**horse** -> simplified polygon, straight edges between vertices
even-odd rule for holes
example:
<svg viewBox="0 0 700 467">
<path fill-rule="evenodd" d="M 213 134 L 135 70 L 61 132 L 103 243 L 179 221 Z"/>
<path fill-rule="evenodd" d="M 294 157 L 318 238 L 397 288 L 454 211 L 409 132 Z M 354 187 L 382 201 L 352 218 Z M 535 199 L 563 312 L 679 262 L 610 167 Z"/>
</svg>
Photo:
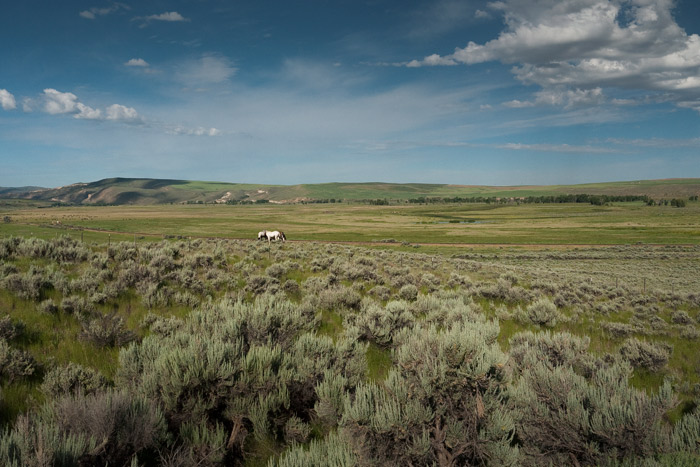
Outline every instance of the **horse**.
<svg viewBox="0 0 700 467">
<path fill-rule="evenodd" d="M 258 233 L 258 240 L 268 239 L 267 238 L 267 231 L 265 230 L 263 230 Z"/>
<path fill-rule="evenodd" d="M 265 238 L 270 242 L 274 240 L 277 241 L 279 240 L 283 242 L 286 241 L 286 237 L 283 232 L 279 231 L 263 231 L 260 233 L 263 233 L 264 237 Z"/>
</svg>

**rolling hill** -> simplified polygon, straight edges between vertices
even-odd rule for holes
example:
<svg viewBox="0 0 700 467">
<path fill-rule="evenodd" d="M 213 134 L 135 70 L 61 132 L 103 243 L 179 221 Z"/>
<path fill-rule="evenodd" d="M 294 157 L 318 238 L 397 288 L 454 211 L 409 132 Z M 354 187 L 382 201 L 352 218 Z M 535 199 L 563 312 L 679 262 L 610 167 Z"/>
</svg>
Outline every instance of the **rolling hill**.
<svg viewBox="0 0 700 467">
<path fill-rule="evenodd" d="M 21 188 L 0 188 L 0 198 L 23 199 L 56 203 L 92 205 L 106 204 L 113 205 L 141 205 L 191 203 L 221 203 L 246 201 L 280 203 L 311 202 L 321 200 L 357 200 L 378 199 L 401 200 L 436 197 L 500 197 L 555 196 L 565 194 L 615 195 L 646 195 L 655 199 L 685 198 L 700 194 L 700 178 L 634 181 L 571 185 L 525 186 L 486 186 L 408 183 L 337 183 L 285 185 L 248 184 L 160 179 L 132 178 L 111 178 L 89 183 L 77 183 L 56 188 L 25 187 Z"/>
</svg>

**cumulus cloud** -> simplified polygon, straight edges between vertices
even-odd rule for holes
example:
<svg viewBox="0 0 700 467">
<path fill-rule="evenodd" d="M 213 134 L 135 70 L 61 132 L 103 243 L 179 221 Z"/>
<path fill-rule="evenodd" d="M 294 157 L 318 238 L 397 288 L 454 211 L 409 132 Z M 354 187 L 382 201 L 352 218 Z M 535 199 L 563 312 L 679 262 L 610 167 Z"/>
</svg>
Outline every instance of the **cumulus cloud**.
<svg viewBox="0 0 700 467">
<path fill-rule="evenodd" d="M 113 104 L 108 106 L 105 113 L 107 120 L 129 122 L 138 122 L 142 120 L 138 113 L 134 108 L 128 107 L 118 104 Z"/>
<path fill-rule="evenodd" d="M 443 57 L 437 54 L 433 54 L 426 57 L 422 60 L 413 60 L 407 63 L 406 66 L 411 68 L 415 67 L 430 66 L 447 66 L 456 65 L 459 63 L 452 58 L 448 57 Z"/>
<path fill-rule="evenodd" d="M 191 21 L 187 18 L 183 17 L 180 13 L 175 11 L 165 12 L 160 14 L 156 14 L 147 16 L 133 18 L 134 21 L 142 21 L 141 28 L 146 27 L 149 23 L 153 21 L 174 22 L 186 22 Z"/>
<path fill-rule="evenodd" d="M 75 105 L 78 111 L 74 116 L 75 118 L 84 119 L 94 120 L 98 120 L 102 118 L 102 114 L 101 110 L 92 108 L 79 102 Z"/>
<path fill-rule="evenodd" d="M 51 115 L 69 115 L 76 119 L 120 123 L 155 129 L 164 133 L 174 135 L 207 136 L 219 136 L 224 133 L 215 127 L 189 127 L 146 119 L 134 108 L 119 104 L 112 104 L 102 109 L 90 107 L 79 100 L 75 94 L 70 92 L 62 92 L 52 88 L 46 88 L 38 98 L 24 98 L 23 107 L 25 112 L 42 111 Z M 0 89 L 0 102 L 6 110 L 14 108 L 15 104 L 14 97 L 4 89 Z"/>
<path fill-rule="evenodd" d="M 77 119 L 94 120 L 102 120 L 119 121 L 127 123 L 133 123 L 142 122 L 142 119 L 135 109 L 118 104 L 114 104 L 107 107 L 104 111 L 90 107 L 79 101 L 75 94 L 68 92 L 62 92 L 48 87 L 44 92 L 40 99 L 42 111 L 52 115 L 69 114 Z M 35 102 L 29 99 L 25 100 L 25 111 L 31 111 L 34 107 Z"/>
<path fill-rule="evenodd" d="M 98 16 L 104 16 L 112 13 L 117 11 L 121 9 L 130 10 L 129 6 L 122 3 L 115 3 L 108 7 L 95 7 L 79 12 L 80 16 L 86 19 L 94 20 Z"/>
<path fill-rule="evenodd" d="M 153 20 L 160 21 L 173 22 L 190 21 L 184 17 L 179 13 L 174 11 L 172 12 L 166 12 L 161 14 L 151 15 L 144 18 L 147 20 Z"/>
<path fill-rule="evenodd" d="M 45 112 L 53 115 L 57 114 L 74 113 L 77 109 L 78 100 L 75 94 L 68 92 L 61 92 L 51 88 L 44 89 L 44 105 L 43 107 Z"/>
<path fill-rule="evenodd" d="M 601 104 L 605 101 L 605 97 L 601 88 L 587 89 L 565 89 L 561 88 L 554 88 L 544 89 L 536 93 L 534 101 L 525 101 L 515 100 L 503 103 L 506 107 L 515 108 L 520 108 L 533 107 L 538 105 L 561 106 L 567 109 L 578 106 L 595 105 Z"/>
<path fill-rule="evenodd" d="M 143 59 L 141 58 L 133 58 L 124 63 L 125 66 L 134 67 L 148 67 L 151 65 Z"/>
<path fill-rule="evenodd" d="M 464 64 L 468 65 L 491 61 L 514 64 L 513 72 L 520 81 L 547 89 L 554 88 L 574 89 L 583 94 L 561 99 L 562 104 L 588 101 L 593 102 L 600 97 L 584 93 L 599 88 L 610 87 L 669 93 L 671 99 L 683 106 L 697 109 L 700 95 L 700 37 L 696 34 L 688 35 L 675 21 L 672 15 L 673 0 L 504 0 L 488 4 L 492 10 L 503 14 L 506 28 L 497 38 L 482 44 L 472 42 L 448 55 L 432 54 L 421 60 L 414 60 L 405 64 L 410 67 Z M 539 103 L 546 103 L 546 96 L 542 95 Z"/>
<path fill-rule="evenodd" d="M 0 89 L 0 104 L 4 110 L 15 110 L 16 106 L 15 96 L 5 89 Z"/>
</svg>

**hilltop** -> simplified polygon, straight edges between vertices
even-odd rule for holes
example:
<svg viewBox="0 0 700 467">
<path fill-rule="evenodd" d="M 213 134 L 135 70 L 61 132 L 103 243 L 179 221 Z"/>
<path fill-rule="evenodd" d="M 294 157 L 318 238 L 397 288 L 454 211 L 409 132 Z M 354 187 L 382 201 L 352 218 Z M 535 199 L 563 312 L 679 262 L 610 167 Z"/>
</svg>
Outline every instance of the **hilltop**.
<svg viewBox="0 0 700 467">
<path fill-rule="evenodd" d="M 377 199 L 400 200 L 427 198 L 467 198 L 480 197 L 521 198 L 531 196 L 554 196 L 570 194 L 606 195 L 615 196 L 648 196 L 655 199 L 684 198 L 700 194 L 700 178 L 633 181 L 570 185 L 512 186 L 491 186 L 408 183 L 336 183 L 285 185 L 251 184 L 163 179 L 133 178 L 109 178 L 89 183 L 78 183 L 55 188 L 24 187 L 20 188 L 0 188 L 0 198 L 21 199 L 78 205 L 152 205 L 157 204 L 266 202 L 281 203 Z"/>
</svg>

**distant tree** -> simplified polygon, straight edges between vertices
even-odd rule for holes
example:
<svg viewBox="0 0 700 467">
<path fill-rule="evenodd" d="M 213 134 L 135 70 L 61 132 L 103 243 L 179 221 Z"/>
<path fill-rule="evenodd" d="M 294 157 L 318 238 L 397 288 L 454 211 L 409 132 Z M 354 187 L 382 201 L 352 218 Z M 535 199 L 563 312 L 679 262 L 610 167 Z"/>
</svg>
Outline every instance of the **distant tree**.
<svg viewBox="0 0 700 467">
<path fill-rule="evenodd" d="M 671 206 L 676 207 L 685 207 L 686 205 L 686 201 L 682 199 L 677 199 L 675 198 L 671 200 Z"/>
</svg>

